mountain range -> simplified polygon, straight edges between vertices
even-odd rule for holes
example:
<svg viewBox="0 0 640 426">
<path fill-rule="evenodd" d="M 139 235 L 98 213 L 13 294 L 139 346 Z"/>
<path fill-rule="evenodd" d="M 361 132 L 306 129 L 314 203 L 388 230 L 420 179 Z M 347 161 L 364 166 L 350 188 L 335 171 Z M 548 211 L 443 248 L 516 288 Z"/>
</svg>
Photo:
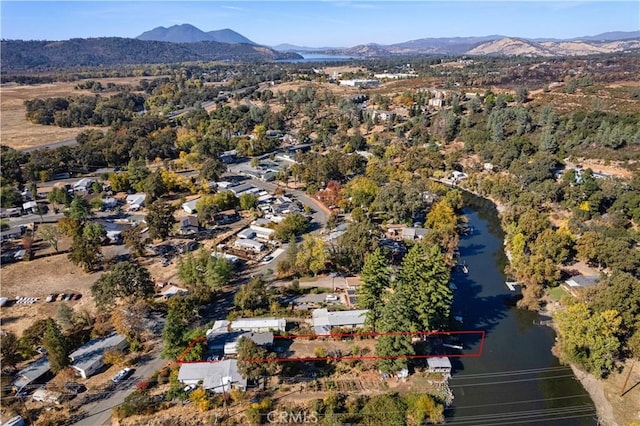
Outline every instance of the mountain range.
<svg viewBox="0 0 640 426">
<path fill-rule="evenodd" d="M 395 55 L 435 54 L 454 55 L 495 55 L 560 56 L 583 55 L 623 51 L 640 48 L 640 31 L 623 32 L 616 31 L 590 36 L 586 36 L 567 39 L 541 38 L 532 39 L 516 38 L 500 35 L 493 35 L 474 37 L 425 38 L 387 45 L 373 43 L 349 47 L 327 47 L 315 48 L 286 44 L 281 44 L 270 47 L 277 51 L 363 57 L 375 57 Z M 136 39 L 188 43 L 206 41 L 215 41 L 225 43 L 240 43 L 257 44 L 233 30 L 227 29 L 205 32 L 190 24 L 183 24 L 169 27 L 158 27 L 142 34 Z"/>
<path fill-rule="evenodd" d="M 368 44 L 345 48 L 309 48 L 287 44 L 269 47 L 258 44 L 230 29 L 225 29 L 205 32 L 189 24 L 182 24 L 167 28 L 161 27 L 145 32 L 136 38 L 105 37 L 101 38 L 73 39 L 61 41 L 45 41 L 0 40 L 0 68 L 3 72 L 30 71 L 40 71 L 55 68 L 132 64 L 165 63 L 192 61 L 233 60 L 242 61 L 264 61 L 301 58 L 300 53 L 349 56 L 362 58 L 428 54 L 445 55 L 565 56 L 598 54 L 633 50 L 640 51 L 640 31 L 626 32 L 612 32 L 566 40 L 552 39 L 527 39 L 493 35 L 478 37 L 426 38 L 388 45 Z"/>
</svg>

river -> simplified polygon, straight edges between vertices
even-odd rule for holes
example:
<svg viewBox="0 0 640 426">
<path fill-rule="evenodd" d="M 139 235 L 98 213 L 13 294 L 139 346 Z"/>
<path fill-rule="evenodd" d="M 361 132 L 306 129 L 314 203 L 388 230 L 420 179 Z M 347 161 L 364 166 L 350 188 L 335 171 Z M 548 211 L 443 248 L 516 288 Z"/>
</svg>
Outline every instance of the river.
<svg viewBox="0 0 640 426">
<path fill-rule="evenodd" d="M 460 239 L 460 259 L 468 268 L 467 275 L 457 268 L 452 277 L 458 289 L 454 291 L 453 312 L 463 316 L 463 330 L 485 330 L 485 342 L 476 341 L 464 352 L 477 352 L 482 348 L 481 357 L 452 358 L 454 372 L 450 384 L 455 397 L 453 404 L 446 412 L 448 425 L 597 425 L 597 419 L 592 401 L 569 367 L 561 366 L 551 351 L 555 338 L 555 332 L 549 327 L 533 324 L 538 318 L 538 313 L 515 308 L 513 301 L 516 294 L 507 288 L 503 271 L 507 261 L 503 249 L 503 235 L 494 205 L 478 198 L 465 195 L 466 200 L 474 205 L 464 211 L 475 232 Z"/>
</svg>

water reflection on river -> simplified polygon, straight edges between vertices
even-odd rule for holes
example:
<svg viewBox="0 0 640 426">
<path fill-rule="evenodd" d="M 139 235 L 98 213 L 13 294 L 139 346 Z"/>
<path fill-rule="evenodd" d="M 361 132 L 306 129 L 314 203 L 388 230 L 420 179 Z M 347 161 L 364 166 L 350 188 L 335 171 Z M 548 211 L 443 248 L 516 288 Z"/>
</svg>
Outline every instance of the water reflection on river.
<svg viewBox="0 0 640 426">
<path fill-rule="evenodd" d="M 518 309 L 513 304 L 514 294 L 506 287 L 503 271 L 506 260 L 503 250 L 503 237 L 495 209 L 492 205 L 474 197 L 470 197 L 474 208 L 465 211 L 474 232 L 460 240 L 461 260 L 468 266 L 468 275 L 457 269 L 452 276 L 456 287 L 453 311 L 463 316 L 463 328 L 469 330 L 486 330 L 486 336 L 480 357 L 452 359 L 454 370 L 451 386 L 455 396 L 454 404 L 447 411 L 447 424 L 466 425 L 597 425 L 595 409 L 590 398 L 568 367 L 561 366 L 550 350 L 556 336 L 551 328 L 534 324 L 537 313 Z M 477 352 L 480 346 L 479 340 L 470 348 L 465 348 L 465 352 Z"/>
</svg>

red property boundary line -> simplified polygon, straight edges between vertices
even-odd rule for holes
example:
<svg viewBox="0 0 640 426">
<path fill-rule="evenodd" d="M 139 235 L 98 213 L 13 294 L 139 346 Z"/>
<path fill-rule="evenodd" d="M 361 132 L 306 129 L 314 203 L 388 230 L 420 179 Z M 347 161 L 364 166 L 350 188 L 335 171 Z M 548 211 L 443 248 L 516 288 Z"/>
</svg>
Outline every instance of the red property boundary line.
<svg viewBox="0 0 640 426">
<path fill-rule="evenodd" d="M 433 336 L 478 335 L 480 338 L 480 344 L 477 352 L 464 354 L 416 355 L 380 356 L 373 355 L 365 356 L 314 357 L 275 358 L 253 359 L 244 360 L 244 362 L 268 363 L 271 362 L 299 362 L 351 360 L 403 359 L 420 359 L 444 357 L 455 358 L 481 357 L 486 333 L 484 330 L 465 330 L 463 331 L 433 331 L 411 332 L 391 332 L 379 333 L 375 332 L 367 333 L 345 333 L 321 335 L 312 334 L 302 335 L 275 335 L 273 339 L 294 339 L 305 338 L 311 340 L 327 340 L 336 338 L 353 337 L 408 336 Z M 198 338 L 194 340 L 176 360 L 179 364 L 183 364 L 207 362 L 213 363 L 221 361 L 183 361 L 184 356 L 188 353 L 195 344 L 200 341 L 206 341 L 206 338 Z"/>
</svg>

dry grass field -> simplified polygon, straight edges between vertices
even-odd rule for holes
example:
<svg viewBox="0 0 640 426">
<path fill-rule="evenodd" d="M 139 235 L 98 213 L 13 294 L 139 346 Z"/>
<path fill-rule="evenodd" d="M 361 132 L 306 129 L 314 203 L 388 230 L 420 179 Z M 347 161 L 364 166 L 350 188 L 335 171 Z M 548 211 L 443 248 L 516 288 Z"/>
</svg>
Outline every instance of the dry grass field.
<svg viewBox="0 0 640 426">
<path fill-rule="evenodd" d="M 76 135 L 86 128 L 64 128 L 34 124 L 26 120 L 26 109 L 24 105 L 24 101 L 37 98 L 63 97 L 73 95 L 92 95 L 93 93 L 87 90 L 75 90 L 74 88 L 80 81 L 75 82 L 60 82 L 49 84 L 31 85 L 25 86 L 12 83 L 0 86 L 0 143 L 16 149 L 30 148 L 75 138 Z M 117 84 L 137 84 L 144 77 L 130 77 L 126 78 L 115 78 L 93 79 L 105 85 L 110 82 Z"/>
</svg>

